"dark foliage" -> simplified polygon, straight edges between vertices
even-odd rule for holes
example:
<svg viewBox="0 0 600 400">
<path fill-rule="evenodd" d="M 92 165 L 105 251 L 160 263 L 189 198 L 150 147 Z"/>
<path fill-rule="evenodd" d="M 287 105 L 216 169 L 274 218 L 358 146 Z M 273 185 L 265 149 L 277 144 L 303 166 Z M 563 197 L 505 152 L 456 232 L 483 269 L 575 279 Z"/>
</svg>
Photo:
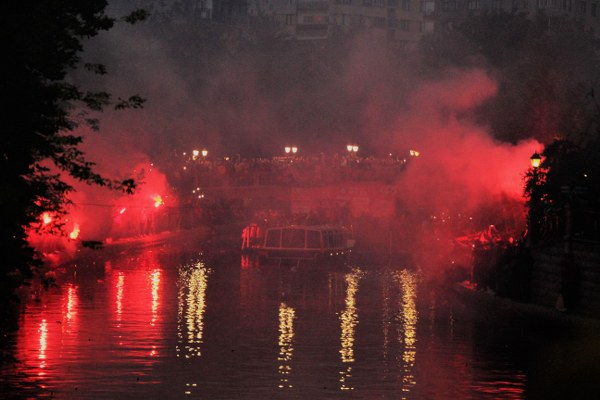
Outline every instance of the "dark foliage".
<svg viewBox="0 0 600 400">
<path fill-rule="evenodd" d="M 106 68 L 100 64 L 83 63 L 80 57 L 83 49 L 83 41 L 113 27 L 117 20 L 105 14 L 106 0 L 54 0 L 34 2 L 11 2 L 4 7 L 0 17 L 4 77 L 0 91 L 2 114 L 2 141 L 0 145 L 0 212 L 3 225 L 0 235 L 2 264 L 0 268 L 0 296 L 5 300 L 13 298 L 14 289 L 27 282 L 39 272 L 42 263 L 39 257 L 28 244 L 27 231 L 35 226 L 43 212 L 50 211 L 59 216 L 64 214 L 65 206 L 68 202 L 66 195 L 74 189 L 61 178 L 66 174 L 84 182 L 114 189 L 130 191 L 136 186 L 133 181 L 118 182 L 104 177 L 94 172 L 94 164 L 86 160 L 85 156 L 79 148 L 83 138 L 75 132 L 82 122 L 97 126 L 97 120 L 88 116 L 89 111 L 99 111 L 113 104 L 116 108 L 139 107 L 144 102 L 138 95 L 114 103 L 109 93 L 88 91 L 68 83 L 66 79 L 69 72 L 80 67 L 94 74 L 106 74 Z M 137 11 L 123 19 L 129 22 L 136 22 L 146 16 L 143 12 Z M 59 217 L 54 228 L 58 233 L 61 223 Z"/>
</svg>

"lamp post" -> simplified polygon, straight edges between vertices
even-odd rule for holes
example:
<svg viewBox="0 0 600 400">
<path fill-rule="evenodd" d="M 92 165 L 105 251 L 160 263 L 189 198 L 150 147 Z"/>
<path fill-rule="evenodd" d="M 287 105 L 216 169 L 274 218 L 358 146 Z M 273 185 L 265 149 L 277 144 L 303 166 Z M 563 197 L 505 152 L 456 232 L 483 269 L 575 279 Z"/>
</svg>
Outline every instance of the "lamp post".
<svg viewBox="0 0 600 400">
<path fill-rule="evenodd" d="M 359 146 L 354 144 L 348 144 L 346 147 L 349 154 L 349 156 L 351 159 L 355 159 L 357 157 L 357 153 L 359 149 Z"/>
<path fill-rule="evenodd" d="M 285 146 L 284 150 L 287 156 L 288 155 L 295 155 L 298 151 L 298 147 L 296 146 Z"/>
<path fill-rule="evenodd" d="M 538 230 L 539 204 L 538 174 L 538 170 L 541 164 L 541 156 L 538 152 L 534 152 L 534 154 L 530 157 L 530 161 L 532 169 L 532 179 L 531 196 L 528 226 L 528 244 L 530 246 L 536 242 Z"/>
</svg>

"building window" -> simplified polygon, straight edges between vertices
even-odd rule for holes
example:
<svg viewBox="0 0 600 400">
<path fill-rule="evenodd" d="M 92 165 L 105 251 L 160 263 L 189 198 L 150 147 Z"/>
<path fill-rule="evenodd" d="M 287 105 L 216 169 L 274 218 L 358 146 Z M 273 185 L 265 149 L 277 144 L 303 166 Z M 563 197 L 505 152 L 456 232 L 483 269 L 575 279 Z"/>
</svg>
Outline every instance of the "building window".
<svg viewBox="0 0 600 400">
<path fill-rule="evenodd" d="M 388 29 L 387 34 L 387 40 L 392 41 L 396 40 L 395 39 L 395 33 L 396 33 L 394 29 Z"/>
<path fill-rule="evenodd" d="M 434 31 L 434 21 L 430 20 L 426 20 L 422 22 L 421 27 L 421 31 L 425 33 L 433 33 Z"/>
<path fill-rule="evenodd" d="M 579 10 L 581 15 L 585 15 L 586 13 L 586 7 L 587 3 L 584 1 L 580 1 Z"/>
<path fill-rule="evenodd" d="M 421 11 L 426 13 L 428 15 L 434 12 L 435 8 L 435 2 L 433 1 L 422 1 L 421 4 Z"/>
<path fill-rule="evenodd" d="M 403 31 L 409 31 L 410 25 L 410 21 L 408 20 L 399 20 L 399 29 Z"/>
<path fill-rule="evenodd" d="M 401 7 L 401 9 L 406 11 L 410 10 L 410 0 L 402 0 Z"/>
<path fill-rule="evenodd" d="M 502 10 L 502 0 L 492 0 L 492 5 L 491 5 L 493 10 Z"/>
<path fill-rule="evenodd" d="M 476 10 L 480 8 L 480 1 L 478 0 L 469 0 L 467 6 L 469 10 Z"/>
<path fill-rule="evenodd" d="M 527 9 L 528 7 L 527 0 L 513 0 L 512 3 L 512 10 Z"/>
<path fill-rule="evenodd" d="M 385 27 L 385 22 L 386 22 L 384 17 L 375 17 L 373 20 L 373 26 L 376 27 Z"/>
<path fill-rule="evenodd" d="M 453 0 L 444 0 L 443 5 L 443 10 L 446 11 L 456 11 L 457 9 L 457 2 Z"/>
<path fill-rule="evenodd" d="M 590 12 L 591 16 L 597 17 L 597 3 L 591 3 L 590 6 Z"/>
</svg>

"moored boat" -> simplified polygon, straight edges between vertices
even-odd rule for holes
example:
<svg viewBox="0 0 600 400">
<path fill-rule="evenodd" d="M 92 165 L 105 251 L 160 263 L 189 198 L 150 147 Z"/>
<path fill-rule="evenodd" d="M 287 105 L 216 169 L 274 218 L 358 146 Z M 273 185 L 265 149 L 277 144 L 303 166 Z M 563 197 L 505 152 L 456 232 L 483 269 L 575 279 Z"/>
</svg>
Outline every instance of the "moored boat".
<svg viewBox="0 0 600 400">
<path fill-rule="evenodd" d="M 348 254 L 354 246 L 355 241 L 352 237 L 350 230 L 342 226 L 334 225 L 291 225 L 261 228 L 255 224 L 250 224 L 244 230 L 242 236 L 242 251 L 254 252 L 264 257 L 273 258 L 314 259 L 321 257 L 332 257 Z"/>
</svg>

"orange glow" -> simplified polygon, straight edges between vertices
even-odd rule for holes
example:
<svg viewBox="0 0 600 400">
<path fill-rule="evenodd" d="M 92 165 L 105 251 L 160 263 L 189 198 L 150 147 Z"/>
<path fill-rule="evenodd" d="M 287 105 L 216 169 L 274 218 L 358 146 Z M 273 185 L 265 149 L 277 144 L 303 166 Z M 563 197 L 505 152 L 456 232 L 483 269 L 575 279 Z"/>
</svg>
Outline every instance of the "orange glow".
<svg viewBox="0 0 600 400">
<path fill-rule="evenodd" d="M 77 224 L 75 224 L 74 228 L 70 234 L 69 237 L 74 240 L 78 238 L 80 231 L 79 225 Z"/>
<path fill-rule="evenodd" d="M 164 203 L 160 195 L 155 195 L 152 197 L 154 202 L 154 207 L 157 208 L 164 204 Z"/>
</svg>

